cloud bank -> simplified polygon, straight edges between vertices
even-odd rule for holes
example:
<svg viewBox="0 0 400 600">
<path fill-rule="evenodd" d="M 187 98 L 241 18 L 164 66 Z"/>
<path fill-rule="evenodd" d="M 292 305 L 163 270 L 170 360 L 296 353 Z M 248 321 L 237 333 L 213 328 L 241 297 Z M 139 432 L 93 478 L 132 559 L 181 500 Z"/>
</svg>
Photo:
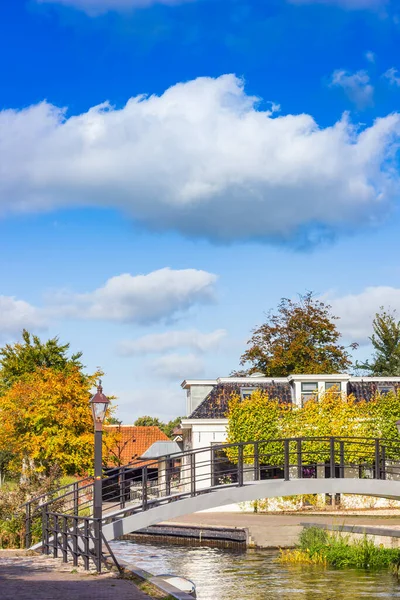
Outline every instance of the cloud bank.
<svg viewBox="0 0 400 600">
<path fill-rule="evenodd" d="M 19 334 L 23 328 L 36 330 L 37 329 L 45 328 L 47 324 L 47 320 L 45 315 L 41 310 L 22 300 L 12 297 L 4 295 L 0 297 L 0 339 L 5 339 L 9 336 L 13 336 Z"/>
<path fill-rule="evenodd" d="M 151 372 L 161 378 L 173 380 L 179 379 L 192 378 L 204 376 L 204 365 L 202 360 L 197 356 L 193 354 L 184 355 L 174 354 L 169 354 L 155 359 L 149 366 Z"/>
<path fill-rule="evenodd" d="M 352 126 L 346 115 L 331 127 L 320 128 L 310 114 L 281 115 L 259 108 L 257 99 L 246 94 L 242 81 L 231 74 L 217 78 L 201 78 L 173 86 L 160 96 L 131 98 L 123 108 L 116 109 L 105 103 L 77 116 L 66 117 L 66 112 L 45 102 L 25 109 L 0 111 L 0 213 L 46 211 L 64 207 L 107 207 L 119 209 L 152 230 L 175 230 L 187 236 L 207 238 L 217 242 L 254 239 L 290 242 L 300 236 L 314 242 L 322 235 L 350 231 L 380 219 L 398 194 L 399 184 L 396 159 L 400 130 L 400 114 L 394 114 L 378 119 L 368 128 Z"/>
<path fill-rule="evenodd" d="M 90 15 L 96 16 L 97 15 L 109 11 L 122 11 L 147 8 L 156 4 L 160 4 L 168 6 L 173 6 L 193 1 L 191 0 L 35 0 L 40 4 L 52 4 L 64 6 L 82 10 Z"/>
<path fill-rule="evenodd" d="M 126 340 L 121 342 L 118 349 L 120 354 L 126 356 L 159 353 L 179 348 L 187 348 L 193 351 L 202 353 L 218 347 L 227 334 L 226 330 L 220 329 L 205 334 L 193 329 L 184 331 L 168 331 L 163 333 L 146 335 L 135 340 Z"/>
<path fill-rule="evenodd" d="M 145 275 L 122 274 L 108 279 L 103 286 L 93 291 L 82 294 L 68 293 L 64 292 L 56 295 L 49 307 L 49 311 L 53 316 L 67 318 L 111 321 L 125 323 L 147 324 L 175 317 L 195 304 L 208 303 L 214 301 L 214 285 L 217 279 L 216 275 L 204 271 L 192 269 L 178 270 L 164 268 Z"/>
<path fill-rule="evenodd" d="M 400 289 L 389 286 L 372 286 L 366 288 L 361 292 L 357 294 L 350 294 L 340 297 L 336 297 L 328 294 L 323 298 L 332 305 L 333 313 L 341 318 L 337 323 L 340 330 L 349 341 L 364 344 L 368 343 L 368 339 L 372 333 L 372 321 L 382 305 L 387 309 L 396 310 L 400 321 Z"/>
<path fill-rule="evenodd" d="M 287 0 L 294 4 L 318 4 L 336 6 L 346 9 L 351 10 L 370 9 L 375 10 L 385 8 L 389 3 L 390 5 L 390 0 Z"/>
<path fill-rule="evenodd" d="M 364 69 L 354 73 L 350 73 L 344 70 L 335 70 L 331 79 L 331 86 L 341 87 L 349 99 L 357 105 L 358 109 L 373 105 L 373 98 L 374 88 L 370 83 L 370 79 L 368 73 Z"/>
</svg>

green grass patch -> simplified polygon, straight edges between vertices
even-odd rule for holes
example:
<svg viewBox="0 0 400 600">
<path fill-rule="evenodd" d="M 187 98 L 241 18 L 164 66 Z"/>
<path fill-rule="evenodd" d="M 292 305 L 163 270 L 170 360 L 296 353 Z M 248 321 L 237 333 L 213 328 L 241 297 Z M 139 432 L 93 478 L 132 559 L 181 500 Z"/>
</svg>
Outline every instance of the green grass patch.
<svg viewBox="0 0 400 600">
<path fill-rule="evenodd" d="M 329 566 L 340 568 L 354 568 L 375 570 L 380 569 L 388 569 L 398 574 L 400 563 L 400 549 L 394 549 L 377 546 L 366 536 L 359 540 L 351 540 L 349 536 L 339 532 L 331 534 L 324 530 L 313 527 L 304 529 L 300 535 L 298 547 L 292 550 L 281 550 L 278 560 L 282 563 L 291 564 L 311 564 Z"/>
</svg>

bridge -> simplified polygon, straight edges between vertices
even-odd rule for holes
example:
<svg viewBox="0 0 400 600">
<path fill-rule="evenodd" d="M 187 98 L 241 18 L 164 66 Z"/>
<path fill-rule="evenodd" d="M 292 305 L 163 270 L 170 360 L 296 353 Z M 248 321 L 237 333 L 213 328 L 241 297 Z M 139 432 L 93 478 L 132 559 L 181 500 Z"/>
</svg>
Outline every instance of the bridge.
<svg viewBox="0 0 400 600">
<path fill-rule="evenodd" d="M 94 481 L 90 478 L 86 478 L 42 496 L 33 499 L 26 503 L 26 546 L 77 564 L 80 559 L 87 569 L 91 560 L 99 572 L 107 554 L 117 563 L 108 542 L 121 536 L 170 519 L 206 509 L 264 498 L 310 494 L 355 494 L 400 500 L 400 441 L 347 437 L 310 437 L 221 444 L 160 457 L 156 460 L 146 461 L 116 468 L 102 479 L 103 516 L 100 520 L 93 517 Z M 32 546 L 33 535 L 41 530 L 41 540 Z"/>
</svg>

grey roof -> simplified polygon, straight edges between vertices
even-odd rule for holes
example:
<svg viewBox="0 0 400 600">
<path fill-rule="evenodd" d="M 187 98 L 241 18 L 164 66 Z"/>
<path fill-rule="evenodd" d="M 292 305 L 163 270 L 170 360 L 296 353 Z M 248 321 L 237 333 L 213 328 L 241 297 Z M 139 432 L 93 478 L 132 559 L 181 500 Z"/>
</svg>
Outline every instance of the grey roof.
<svg viewBox="0 0 400 600">
<path fill-rule="evenodd" d="M 291 387 L 289 383 L 277 383 L 273 382 L 263 383 L 255 383 L 249 378 L 248 382 L 240 383 L 223 383 L 217 384 L 214 388 L 188 418 L 191 419 L 202 419 L 225 418 L 227 413 L 229 401 L 233 393 L 240 394 L 241 388 L 248 388 L 260 389 L 268 393 L 269 398 L 278 400 L 280 403 L 291 404 L 292 400 L 291 393 Z"/>
<path fill-rule="evenodd" d="M 157 441 L 150 446 L 142 455 L 141 458 L 146 459 L 155 459 L 163 456 L 181 452 L 181 449 L 178 444 L 174 441 Z"/>
</svg>

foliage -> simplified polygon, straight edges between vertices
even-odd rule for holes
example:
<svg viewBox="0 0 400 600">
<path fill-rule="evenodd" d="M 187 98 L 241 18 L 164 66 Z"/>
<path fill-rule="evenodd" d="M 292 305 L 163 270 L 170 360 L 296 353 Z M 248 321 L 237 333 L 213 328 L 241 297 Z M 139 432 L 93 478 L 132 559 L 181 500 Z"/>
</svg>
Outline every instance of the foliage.
<svg viewBox="0 0 400 600">
<path fill-rule="evenodd" d="M 388 312 L 381 306 L 381 312 L 376 314 L 373 323 L 373 335 L 369 338 L 374 348 L 375 352 L 371 362 L 367 361 L 355 366 L 359 369 L 365 370 L 372 376 L 400 376 L 400 322 L 396 318 L 396 311 Z"/>
<path fill-rule="evenodd" d="M 12 462 L 13 456 L 12 452 L 5 448 L 0 449 L 0 487 L 5 483 L 6 476 L 9 472 L 10 463 Z"/>
<path fill-rule="evenodd" d="M 292 374 L 336 373 L 343 372 L 351 366 L 350 356 L 344 347 L 339 342 L 341 336 L 335 324 L 336 317 L 331 314 L 331 307 L 313 297 L 312 293 L 308 293 L 296 302 L 290 299 L 284 298 L 280 301 L 276 314 L 269 313 L 267 322 L 254 330 L 251 338 L 248 343 L 249 347 L 241 357 L 241 365 L 251 364 L 248 373 L 261 372 L 268 377 L 280 377 Z"/>
<path fill-rule="evenodd" d="M 78 352 L 68 358 L 69 344 L 60 344 L 58 337 L 42 342 L 38 336 L 32 335 L 25 328 L 22 333 L 22 341 L 14 344 L 8 344 L 0 350 L 0 390 L 4 391 L 8 389 L 25 375 L 33 372 L 38 369 L 52 369 L 59 372 L 67 372 L 81 370 L 83 366 L 80 361 L 82 353 Z"/>
<path fill-rule="evenodd" d="M 281 438 L 314 437 L 336 437 L 383 438 L 398 443 L 399 439 L 396 421 L 400 419 L 400 392 L 378 395 L 370 401 L 356 401 L 352 395 L 344 397 L 333 388 L 316 399 L 311 399 L 301 408 L 279 403 L 276 399 L 269 398 L 268 393 L 262 390 L 257 390 L 243 401 L 238 394 L 233 394 L 228 404 L 228 424 L 227 431 L 228 443 L 275 440 Z M 329 461 L 329 445 L 324 441 L 304 441 L 302 445 L 303 464 Z M 260 459 L 264 464 L 283 465 L 283 444 L 275 441 L 259 445 Z M 371 448 L 366 448 L 362 442 L 356 442 L 345 445 L 345 463 L 363 462 L 366 458 L 367 453 L 371 454 Z M 244 460 L 250 464 L 253 460 L 253 447 L 244 445 Z M 396 458 L 398 451 L 398 445 L 391 446 L 389 442 L 386 451 L 387 458 Z M 237 448 L 231 448 L 228 452 L 229 459 L 237 462 Z M 289 447 L 290 452 L 295 456 L 296 450 L 296 442 L 292 441 Z"/>
<path fill-rule="evenodd" d="M 242 400 L 238 394 L 233 394 L 229 403 L 227 438 L 229 443 L 264 440 L 273 440 L 280 437 L 280 421 L 289 407 L 281 405 L 277 400 L 269 399 L 267 394 L 261 390 L 255 390 L 250 396 Z M 282 449 L 279 443 L 276 447 L 273 444 L 260 448 L 260 454 L 267 453 L 271 465 L 282 463 Z M 253 462 L 253 451 L 251 446 L 244 446 L 244 460 L 249 463 Z M 227 449 L 227 456 L 232 461 L 237 461 L 237 447 Z"/>
<path fill-rule="evenodd" d="M 282 550 L 279 558 L 280 562 L 329 565 L 334 567 L 341 568 L 384 569 L 396 567 L 400 560 L 400 550 L 385 548 L 381 546 L 377 546 L 365 536 L 360 540 L 350 541 L 350 537 L 339 533 L 330 535 L 325 531 L 315 527 L 304 530 L 301 534 L 299 548 L 292 550 Z"/>
<path fill-rule="evenodd" d="M 166 423 L 162 421 L 156 417 L 146 416 L 139 417 L 134 423 L 134 426 L 156 426 L 160 428 L 169 438 L 173 438 L 173 430 L 181 424 L 182 417 L 177 417 L 173 419 Z"/>
<path fill-rule="evenodd" d="M 60 469 L 56 467 L 51 467 L 48 477 L 44 477 L 37 472 L 32 470 L 27 475 L 26 480 L 17 487 L 13 488 L 6 485 L 0 490 L 0 549 L 7 548 L 20 548 L 24 547 L 25 526 L 25 512 L 24 503 L 34 497 L 40 496 L 44 494 L 49 494 L 60 486 Z M 32 539 L 33 543 L 39 540 L 41 535 L 41 520 L 39 516 L 32 522 Z"/>
<path fill-rule="evenodd" d="M 2 450 L 10 450 L 13 454 L 12 464 L 19 469 L 22 462 L 34 465 L 40 471 L 48 472 L 54 463 L 59 465 L 63 473 L 72 474 L 85 472 L 92 465 L 93 447 L 93 422 L 89 404 L 90 392 L 98 375 L 84 376 L 76 366 L 65 371 L 43 368 L 27 374 L 15 382 L 2 396 L 0 407 L 0 437 Z"/>
</svg>

